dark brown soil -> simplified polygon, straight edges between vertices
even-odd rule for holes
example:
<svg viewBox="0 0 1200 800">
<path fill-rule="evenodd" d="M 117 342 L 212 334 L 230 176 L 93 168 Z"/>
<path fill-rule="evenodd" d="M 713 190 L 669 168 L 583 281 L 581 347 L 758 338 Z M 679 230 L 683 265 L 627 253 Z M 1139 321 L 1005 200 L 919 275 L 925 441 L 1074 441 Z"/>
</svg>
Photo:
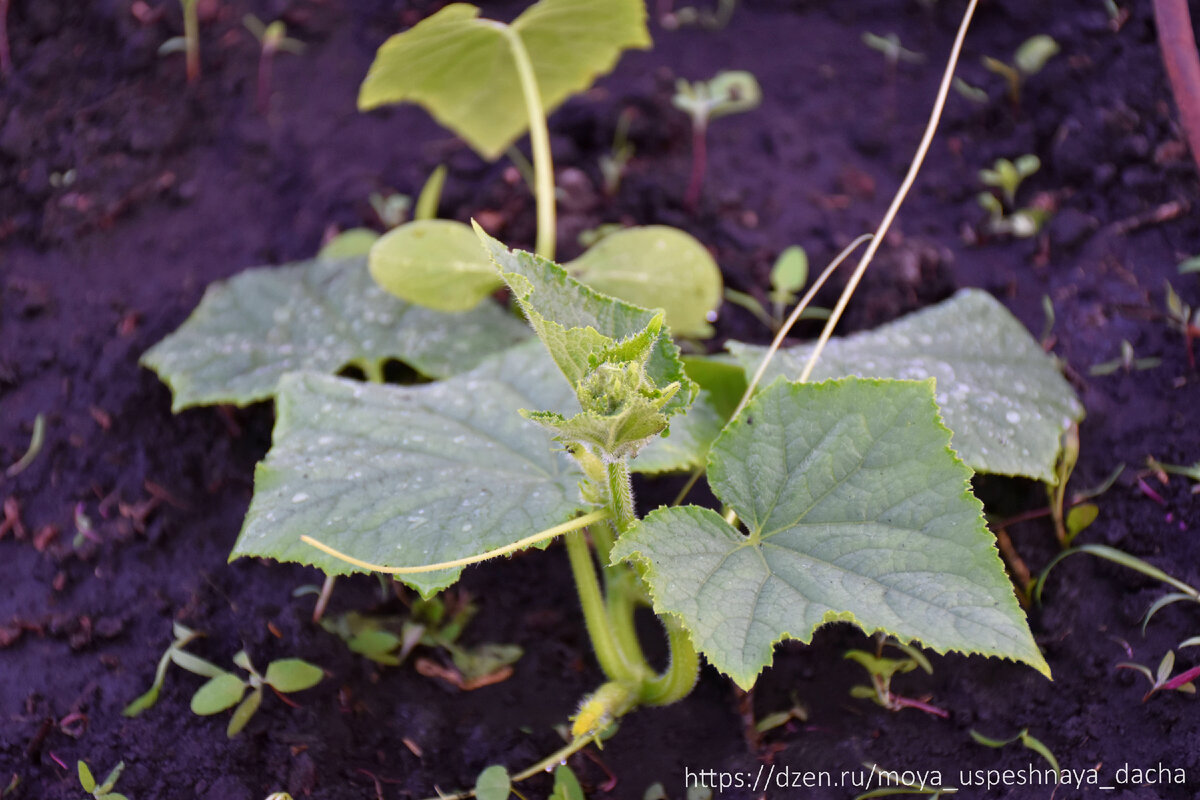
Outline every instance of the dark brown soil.
<svg viewBox="0 0 1200 800">
<path fill-rule="evenodd" d="M 0 486 L 22 524 L 0 540 L 0 792 L 17 775 L 16 798 L 78 798 L 77 758 L 101 772 L 123 759 L 128 768 L 118 788 L 133 799 L 258 800 L 276 789 L 318 798 L 413 798 L 465 786 L 491 762 L 521 768 L 562 743 L 553 729 L 601 679 L 586 642 L 563 556 L 558 548 L 468 570 L 464 583 L 482 608 L 466 639 L 517 642 L 528 651 L 509 681 L 472 692 L 360 659 L 309 620 L 313 599 L 292 594 L 321 576 L 294 566 L 226 560 L 250 497 L 252 468 L 269 446 L 272 409 L 169 411 L 169 391 L 137 364 L 138 355 L 184 320 L 208 283 L 253 265 L 301 259 L 314 253 L 330 226 L 378 225 L 366 198 L 386 186 L 411 194 L 436 163 L 450 165 L 443 215 L 491 217 L 506 242 L 531 244 L 533 204 L 505 164 L 485 165 L 417 108 L 358 115 L 355 92 L 378 43 L 441 4 L 395 0 L 232 0 L 208 4 L 203 30 L 204 79 L 188 88 L 181 56 L 156 57 L 158 44 L 181 30 L 174 2 L 14 0 L 9 19 L 15 72 L 0 87 L 0 468 L 22 456 L 37 413 L 46 414 L 46 445 L 30 468 Z M 927 167 L 847 319 L 847 330 L 876 324 L 971 285 L 993 290 L 1036 334 L 1043 329 L 1042 296 L 1054 301 L 1054 345 L 1088 408 L 1075 487 L 1094 486 L 1120 462 L 1128 465 L 1082 540 L 1119 546 L 1194 584 L 1200 580 L 1200 506 L 1185 479 L 1138 478 L 1147 455 L 1178 464 L 1200 461 L 1199 376 L 1162 315 L 1165 280 L 1195 306 L 1200 287 L 1175 264 L 1200 250 L 1197 177 L 1177 129 L 1146 3 L 1125 3 L 1133 13 L 1117 32 L 1097 0 L 994 0 L 982 4 L 960 73 L 993 97 L 981 107 L 954 94 Z M 731 287 L 762 294 L 772 257 L 790 243 L 804 244 L 816 265 L 876 223 L 909 162 L 964 3 L 945 0 L 930 10 L 903 0 L 744 0 L 724 32 L 654 30 L 655 50 L 625 56 L 615 73 L 552 118 L 556 161 L 573 193 L 563 204 L 563 256 L 573 255 L 575 233 L 605 221 L 665 222 L 688 229 L 714 249 Z M 1015 745 L 997 752 L 971 742 L 969 729 L 1004 738 L 1027 728 L 1074 771 L 1097 766 L 1112 792 L 1062 787 L 1055 797 L 1194 798 L 1200 786 L 1200 729 L 1193 697 L 1175 693 L 1140 702 L 1147 687 L 1118 661 L 1151 664 L 1200 628 L 1196 606 L 1180 603 L 1161 612 L 1142 637 L 1139 618 L 1164 587 L 1118 567 L 1079 555 L 1058 568 L 1031 623 L 1056 677 L 1052 683 L 1013 663 L 955 656 L 934 658 L 935 673 L 898 677 L 896 688 L 949 710 L 949 719 L 882 709 L 847 694 L 860 677 L 841 656 L 867 640 L 847 625 L 822 630 L 813 646 L 785 645 L 749 700 L 759 717 L 800 699 L 810 716 L 748 744 L 735 690 L 711 669 L 684 703 L 631 716 L 598 756 L 616 779 L 612 789 L 594 758 L 571 761 L 594 797 L 637 798 L 656 780 L 681 799 L 687 770 L 857 770 L 864 761 L 899 770 L 941 770 L 944 783 L 963 785 L 959 770 L 1022 769 L 1039 758 Z M 292 654 L 322 665 L 329 677 L 293 710 L 271 696 L 241 738 L 226 740 L 223 718 L 196 718 L 187 705 L 200 680 L 173 669 L 157 707 L 130 721 L 120 710 L 148 686 L 174 619 L 209 634 L 191 649 L 223 663 L 244 646 L 259 663 Z M 713 123 L 710 171 L 700 212 L 682 211 L 689 159 L 687 122 L 668 102 L 675 77 L 705 78 L 724 68 L 752 69 L 766 93 L 761 109 Z M 976 172 L 996 158 L 1038 153 L 1045 166 L 1022 191 L 1059 208 L 1042 237 L 1022 242 L 983 236 Z M 245 12 L 284 20 L 309 51 L 278 59 L 270 114 L 254 113 L 256 44 L 240 25 Z M 1028 83 L 1017 111 L 978 57 L 1006 56 L 1033 33 L 1053 34 L 1064 51 Z M 634 107 L 637 156 L 614 199 L 600 195 L 597 158 L 608 149 L 619 112 Z M 980 487 L 1001 517 L 1045 504 L 1040 486 L 990 479 Z M 882 58 L 859 41 L 865 31 L 894 33 L 928 60 L 889 75 Z M 1054 556 L 1052 529 L 1044 519 L 1012 527 L 1014 544 L 1035 570 Z M 341 581 L 331 611 L 384 609 L 373 578 Z M 1161 367 L 1089 378 L 1088 366 L 1117 357 L 1122 339 Z M 1117 783 L 1121 765 L 1186 769 L 1186 785 Z M 724 307 L 719 336 L 764 340 L 769 333 L 737 307 Z M 1049 798 L 1050 787 L 973 787 L 959 797 Z M 770 790 L 768 797 L 853 798 L 846 787 Z M 646 506 L 670 497 L 678 481 L 643 486 Z M 77 513 L 91 519 L 94 539 L 74 547 Z M 511 17 L 522 3 L 491 3 L 484 12 Z M 548 781 L 536 780 L 525 796 L 545 797 Z M 140 22 L 132 7 L 164 14 Z M 1185 648 L 1178 669 L 1198 663 Z"/>
</svg>

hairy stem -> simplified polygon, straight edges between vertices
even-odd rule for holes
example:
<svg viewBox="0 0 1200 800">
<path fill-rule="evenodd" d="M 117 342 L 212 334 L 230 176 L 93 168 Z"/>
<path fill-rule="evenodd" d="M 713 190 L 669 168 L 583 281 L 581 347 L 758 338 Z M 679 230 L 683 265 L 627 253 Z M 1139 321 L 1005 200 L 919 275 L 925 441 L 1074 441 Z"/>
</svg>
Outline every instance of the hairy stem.
<svg viewBox="0 0 1200 800">
<path fill-rule="evenodd" d="M 618 536 L 634 526 L 637 521 L 634 509 L 630 474 L 627 461 L 623 459 L 606 464 L 607 469 L 609 500 L 612 517 Z"/>
<path fill-rule="evenodd" d="M 517 31 L 510 26 L 501 24 L 499 28 L 507 38 L 520 79 L 529 119 L 530 141 L 535 173 L 535 191 L 537 210 L 537 230 L 536 253 L 552 261 L 555 257 L 556 245 L 556 218 L 554 173 L 545 113 L 535 75 L 528 53 Z"/>
<path fill-rule="evenodd" d="M 606 605 L 600 587 L 590 549 L 582 531 L 574 531 L 566 536 L 566 544 L 569 560 L 584 616 L 586 627 L 598 661 L 606 676 L 613 681 L 639 682 L 644 676 L 641 671 L 630 665 L 624 657 L 607 613 Z"/>
</svg>

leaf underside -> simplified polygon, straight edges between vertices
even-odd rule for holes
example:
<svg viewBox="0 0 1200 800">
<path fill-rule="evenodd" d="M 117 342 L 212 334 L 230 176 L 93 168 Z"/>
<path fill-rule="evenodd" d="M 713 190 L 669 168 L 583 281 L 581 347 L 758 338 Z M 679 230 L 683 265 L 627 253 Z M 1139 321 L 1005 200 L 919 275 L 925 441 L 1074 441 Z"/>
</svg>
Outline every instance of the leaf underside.
<svg viewBox="0 0 1200 800">
<path fill-rule="evenodd" d="M 457 2 L 446 7 L 409 30 L 391 37 L 379 50 L 359 93 L 358 105 L 361 111 L 391 103 L 414 102 L 424 106 L 435 119 L 461 136 L 482 157 L 494 161 L 527 130 L 529 124 L 524 97 L 510 47 L 497 23 L 480 18 L 477 6 Z M 597 77 L 610 71 L 625 48 L 647 49 L 651 43 L 645 24 L 646 11 L 642 0 L 541 0 L 521 14 L 512 24 L 528 52 L 546 115 L 570 96 L 587 88 Z"/>
<path fill-rule="evenodd" d="M 953 431 L 953 445 L 966 464 L 981 472 L 1028 477 L 1056 484 L 1055 466 L 1062 433 L 1085 413 L 1076 396 L 1054 363 L 1018 320 L 986 291 L 962 290 L 951 299 L 868 332 L 829 341 L 810 378 L 815 381 L 847 376 L 920 380 L 933 376 L 937 381 L 937 401 L 947 426 Z M 778 376 L 798 378 L 811 352 L 811 344 L 779 350 L 766 372 L 765 381 Z M 757 369 L 766 349 L 731 341 L 728 347 L 749 373 Z"/>
<path fill-rule="evenodd" d="M 560 406 L 574 399 L 535 341 L 489 359 L 473 371 L 441 382 L 412 387 L 370 385 L 312 373 L 290 374 L 281 381 L 273 446 L 255 473 L 255 494 L 232 556 L 262 556 L 314 565 L 333 575 L 362 570 L 299 541 L 304 534 L 360 560 L 391 567 L 421 566 L 475 556 L 506 545 L 563 522 L 582 509 L 573 462 L 540 427 L 520 417 L 518 410 L 548 402 Z M 427 596 L 455 582 L 462 567 L 434 572 L 403 575 L 400 579 Z"/>
<path fill-rule="evenodd" d="M 746 689 L 770 662 L 774 644 L 787 637 L 809 642 L 816 627 L 831 621 L 852 621 L 868 632 L 885 631 L 903 641 L 916 639 L 938 652 L 953 650 L 1021 660 L 1048 674 L 1047 667 L 1032 638 L 983 519 L 981 503 L 969 492 L 970 471 L 949 448 L 950 433 L 939 420 L 931 382 L 846 379 L 816 384 L 775 383 L 758 395 L 712 446 L 708 473 L 715 495 L 735 510 L 750 534 L 735 530 L 713 511 L 693 506 L 658 509 L 617 542 L 612 559 L 643 561 L 657 612 L 677 615 L 711 663 Z"/>
<path fill-rule="evenodd" d="M 350 365 L 373 368 L 394 357 L 429 377 L 444 377 L 470 370 L 485 357 L 524 339 L 528 333 L 521 323 L 490 303 L 467 313 L 447 314 L 403 303 L 379 288 L 369 276 L 365 257 L 341 261 L 315 260 L 279 267 L 254 268 L 209 287 L 196 310 L 181 327 L 142 355 L 141 363 L 155 371 L 173 390 L 173 411 L 198 405 L 230 403 L 241 406 L 272 397 L 282 375 L 301 370 L 334 373 Z"/>
<path fill-rule="evenodd" d="M 595 291 L 569 276 L 564 268 L 548 260 L 524 251 L 511 251 L 498 241 L 477 229 L 492 260 L 530 320 L 534 329 L 573 388 L 594 368 L 589 360 L 610 349 L 614 342 L 624 342 L 645 333 L 659 314 Z M 668 417 L 690 405 L 695 388 L 685 372 L 678 348 L 665 330 L 654 342 L 645 369 L 646 374 L 659 389 L 678 382 L 681 387 L 661 410 Z"/>
</svg>

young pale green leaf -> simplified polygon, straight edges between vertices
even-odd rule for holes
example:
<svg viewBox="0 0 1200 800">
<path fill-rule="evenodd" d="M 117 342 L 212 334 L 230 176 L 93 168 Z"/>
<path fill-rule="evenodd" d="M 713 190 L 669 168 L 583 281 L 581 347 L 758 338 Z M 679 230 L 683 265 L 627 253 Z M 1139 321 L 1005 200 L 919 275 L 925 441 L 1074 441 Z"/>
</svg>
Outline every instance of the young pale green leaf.
<svg viewBox="0 0 1200 800">
<path fill-rule="evenodd" d="M 227 738 L 232 738 L 238 735 L 250 721 L 261 705 L 264 692 L 261 687 L 251 692 L 237 707 L 227 726 Z"/>
<path fill-rule="evenodd" d="M 306 690 L 316 685 L 323 678 L 324 674 L 321 668 L 300 659 L 293 658 L 273 661 L 268 665 L 265 675 L 265 682 L 281 693 L 290 693 Z"/>
<path fill-rule="evenodd" d="M 935 651 L 954 650 L 1016 659 L 1049 673 L 1032 638 L 969 484 L 971 473 L 949 447 L 950 434 L 938 417 L 932 382 L 847 379 L 816 384 L 776 382 L 756 397 L 713 445 L 708 472 L 714 494 L 734 510 L 750 532 L 744 535 L 713 511 L 692 506 L 658 509 L 615 544 L 613 562 L 632 558 L 644 564 L 656 612 L 677 615 L 709 662 L 747 689 L 770 661 L 774 644 L 787 637 L 809 642 L 816 627 L 831 621 L 852 621 L 868 632 L 885 631 L 901 640 L 916 639 Z"/>
<path fill-rule="evenodd" d="M 503 284 L 471 228 L 458 221 L 429 219 L 411 222 L 397 227 L 380 238 L 370 250 L 369 265 L 371 275 L 382 288 L 404 301 L 443 312 L 458 312 L 471 310 Z"/>
<path fill-rule="evenodd" d="M 329 260 L 338 260 L 366 256 L 374 244 L 380 237 L 377 232 L 368 228 L 354 228 L 341 232 L 321 248 L 318 254 L 318 259 Z"/>
<path fill-rule="evenodd" d="M 714 332 L 707 319 L 721 303 L 723 286 L 720 270 L 707 249 L 689 233 L 667 226 L 648 226 L 622 229 L 603 238 L 580 257 L 564 265 L 570 274 L 596 290 L 644 308 L 663 308 L 667 325 L 676 336 L 708 338 Z"/>
<path fill-rule="evenodd" d="M 281 383 L 272 449 L 256 469 L 254 497 L 232 556 L 263 556 L 315 565 L 331 575 L 363 570 L 299 541 L 303 534 L 366 562 L 393 567 L 423 566 L 479 555 L 563 522 L 582 508 L 572 459 L 556 449 L 548 434 L 519 415 L 519 409 L 534 406 L 558 408 L 573 402 L 570 391 L 535 341 L 493 357 L 472 372 L 440 382 L 412 387 L 376 386 L 310 373 L 289 374 Z M 402 575 L 401 579 L 427 597 L 457 580 L 461 567 L 433 572 Z"/>
<path fill-rule="evenodd" d="M 801 246 L 790 246 L 781 253 L 774 264 L 771 273 L 771 301 L 779 305 L 789 305 L 794 299 L 794 295 L 807 284 L 809 265 L 806 252 Z"/>
<path fill-rule="evenodd" d="M 641 358 L 644 345 L 650 347 L 649 359 L 645 361 L 645 376 L 660 390 L 678 382 L 680 388 L 661 410 L 667 418 L 691 404 L 695 388 L 684 370 L 679 351 L 665 331 L 659 333 L 655 326 L 661 324 L 661 314 L 604 295 L 571 278 L 563 267 L 531 253 L 510 250 L 476 226 L 476 230 L 496 267 L 530 320 L 531 324 L 572 387 L 576 387 L 600 363 L 629 361 Z M 548 407 L 535 401 L 534 408 Z"/>
<path fill-rule="evenodd" d="M 1060 52 L 1060 46 L 1050 35 L 1040 34 L 1029 38 L 1016 50 L 1014 57 L 1014 63 L 1023 74 L 1028 76 L 1040 72 L 1048 61 Z"/>
<path fill-rule="evenodd" d="M 553 790 L 549 800 L 586 800 L 586 796 L 575 774 L 564 762 L 555 768 Z"/>
<path fill-rule="evenodd" d="M 103 783 L 96 787 L 96 794 L 102 796 L 111 796 L 110 793 L 124 771 L 125 765 L 123 761 L 117 764 L 109 773 L 106 777 Z"/>
<path fill-rule="evenodd" d="M 353 652 L 370 657 L 377 657 L 385 655 L 399 648 L 402 643 L 401 637 L 393 632 L 384 630 L 366 630 L 355 635 L 347 641 L 348 648 Z"/>
<path fill-rule="evenodd" d="M 472 648 L 454 648 L 451 653 L 454 665 L 468 682 L 492 675 L 505 667 L 515 664 L 524 654 L 523 648 L 514 644 L 484 643 Z"/>
<path fill-rule="evenodd" d="M 386 42 L 380 48 L 359 93 L 358 108 L 365 110 L 392 103 L 413 102 L 425 107 L 435 119 L 461 136 L 482 157 L 494 161 L 528 129 L 529 122 L 518 72 L 502 23 L 479 18 L 479 8 L 465 3 L 454 3 Z M 511 23 L 528 53 L 543 106 L 548 114 L 573 94 L 583 91 L 599 76 L 610 71 L 625 48 L 647 49 L 651 43 L 645 24 L 646 11 L 642 0 L 539 0 Z"/>
<path fill-rule="evenodd" d="M 963 290 L 949 300 L 871 331 L 830 341 L 816 364 L 811 380 L 851 376 L 923 380 L 929 377 L 937 378 L 937 400 L 947 426 L 954 432 L 953 445 L 968 466 L 981 472 L 1030 477 L 1053 484 L 1057 481 L 1054 469 L 1062 433 L 1085 412 L 1056 365 L 1020 323 L 999 302 L 983 291 Z M 811 344 L 781 350 L 772 361 L 765 378 L 781 375 L 793 379 L 800 374 L 811 352 Z M 757 369 L 766 349 L 731 341 L 729 348 L 749 373 Z"/>
<path fill-rule="evenodd" d="M 82 788 L 91 794 L 95 791 L 97 784 L 93 774 L 87 764 L 80 759 L 77 763 L 77 769 L 78 775 Z"/>
<path fill-rule="evenodd" d="M 242 697 L 247 687 L 245 682 L 237 676 L 229 673 L 225 673 L 209 679 L 193 696 L 190 705 L 192 712 L 198 715 L 212 715 L 225 710 L 237 704 Z"/>
<path fill-rule="evenodd" d="M 477 778 L 474 789 L 476 800 L 507 800 L 511 793 L 511 779 L 506 769 L 500 765 L 493 765 L 484 769 Z"/>
<path fill-rule="evenodd" d="M 469 370 L 487 356 L 520 341 L 526 334 L 521 323 L 491 304 L 465 314 L 445 314 L 400 302 L 375 285 L 368 272 L 365 258 L 342 261 L 315 260 L 281 267 L 257 268 L 210 286 L 199 306 L 182 326 L 144 354 L 140 362 L 154 370 L 174 390 L 173 411 L 198 405 L 224 403 L 243 405 L 272 397 L 282 374 L 302 370 L 334 373 L 351 364 L 377 375 L 386 359 L 398 358 L 427 376 L 443 377 Z"/>
</svg>

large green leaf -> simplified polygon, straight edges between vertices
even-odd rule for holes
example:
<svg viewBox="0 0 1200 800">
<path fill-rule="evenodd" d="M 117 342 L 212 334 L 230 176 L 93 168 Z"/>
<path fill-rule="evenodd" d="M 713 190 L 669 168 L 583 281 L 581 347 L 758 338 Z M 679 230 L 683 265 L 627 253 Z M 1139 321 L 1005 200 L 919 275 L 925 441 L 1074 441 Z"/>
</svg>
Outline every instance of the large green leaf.
<svg viewBox="0 0 1200 800">
<path fill-rule="evenodd" d="M 1054 467 L 1062 433 L 1084 414 L 1081 404 L 1053 361 L 1023 327 L 999 302 L 982 290 L 963 290 L 947 301 L 868 332 L 829 341 L 810 378 L 816 381 L 849 375 L 903 379 L 937 378 L 937 400 L 947 425 L 953 432 L 953 446 L 968 465 L 981 472 L 1030 477 L 1055 484 Z M 812 350 L 809 344 L 778 351 L 764 379 L 782 375 L 792 380 L 799 376 Z M 749 373 L 758 368 L 766 348 L 731 342 L 728 347 Z"/>
<path fill-rule="evenodd" d="M 1049 673 L 1029 631 L 981 513 L 981 505 L 968 490 L 971 473 L 949 447 L 950 433 L 939 421 L 931 382 L 846 379 L 816 384 L 776 382 L 757 396 L 712 446 L 708 473 L 715 495 L 734 510 L 749 530 L 745 535 L 713 511 L 693 506 L 658 509 L 617 542 L 612 560 L 635 559 L 644 563 L 656 611 L 678 616 L 709 661 L 747 689 L 771 660 L 773 645 L 786 637 L 810 642 L 813 630 L 828 621 L 853 621 L 867 631 L 885 631 L 902 640 L 917 639 L 930 648 L 1013 658 Z"/>
<path fill-rule="evenodd" d="M 479 18 L 479 8 L 469 4 L 455 2 L 408 30 L 392 37 L 381 46 L 360 91 L 358 103 L 362 111 L 388 103 L 415 102 L 426 108 L 439 122 L 458 133 L 483 157 L 493 161 L 527 130 L 529 124 L 518 72 L 501 23 Z M 644 0 L 540 0 L 511 23 L 528 53 L 547 115 L 570 96 L 587 88 L 595 78 L 611 70 L 624 49 L 650 47 Z"/>
<path fill-rule="evenodd" d="M 140 362 L 154 370 L 174 390 L 173 411 L 197 405 L 220 403 L 243 405 L 271 397 L 282 374 L 302 370 L 334 373 L 351 364 L 370 372 L 379 370 L 383 362 L 393 357 L 434 378 L 468 371 L 487 355 L 500 351 L 525 337 L 524 326 L 497 307 L 488 305 L 463 314 L 446 314 L 403 303 L 380 289 L 369 276 L 365 257 L 343 261 L 315 260 L 286 266 L 255 268 L 210 286 L 198 307 L 183 325 L 144 354 Z"/>
<path fill-rule="evenodd" d="M 555 446 L 545 431 L 518 415 L 521 408 L 570 402 L 570 391 L 534 341 L 487 360 L 474 371 L 443 381 L 414 387 L 377 386 L 311 373 L 293 373 L 281 379 L 273 446 L 255 472 L 255 494 L 232 556 L 263 556 L 315 565 L 333 575 L 362 570 L 299 541 L 304 534 L 360 560 L 390 567 L 422 566 L 475 556 L 512 543 L 569 519 L 582 506 L 572 460 Z M 455 582 L 462 569 L 458 568 L 401 576 L 404 581 L 427 596 Z"/>
<path fill-rule="evenodd" d="M 720 270 L 707 249 L 688 233 L 671 227 L 658 225 L 623 229 L 606 236 L 577 259 L 564 265 L 570 274 L 598 291 L 643 307 L 664 309 L 667 324 L 675 335 L 688 337 L 707 337 L 713 334 L 708 318 L 722 302 L 723 285 Z"/>
<path fill-rule="evenodd" d="M 474 307 L 503 284 L 470 226 L 457 221 L 429 219 L 411 222 L 396 228 L 384 235 L 371 247 L 369 259 L 370 272 L 380 286 L 402 300 L 446 312 L 466 311 Z"/>
<path fill-rule="evenodd" d="M 651 340 L 651 352 L 645 364 L 646 375 L 660 390 L 678 382 L 680 388 L 662 410 L 667 416 L 684 409 L 691 403 L 695 388 L 685 372 L 678 348 L 664 330 L 660 335 L 654 328 L 659 314 L 597 292 L 569 276 L 562 266 L 531 253 L 510 250 L 476 226 L 476 230 L 496 267 L 530 320 L 534 329 L 573 388 L 588 377 L 599 363 L 629 361 L 641 349 L 645 336 Z"/>
</svg>

